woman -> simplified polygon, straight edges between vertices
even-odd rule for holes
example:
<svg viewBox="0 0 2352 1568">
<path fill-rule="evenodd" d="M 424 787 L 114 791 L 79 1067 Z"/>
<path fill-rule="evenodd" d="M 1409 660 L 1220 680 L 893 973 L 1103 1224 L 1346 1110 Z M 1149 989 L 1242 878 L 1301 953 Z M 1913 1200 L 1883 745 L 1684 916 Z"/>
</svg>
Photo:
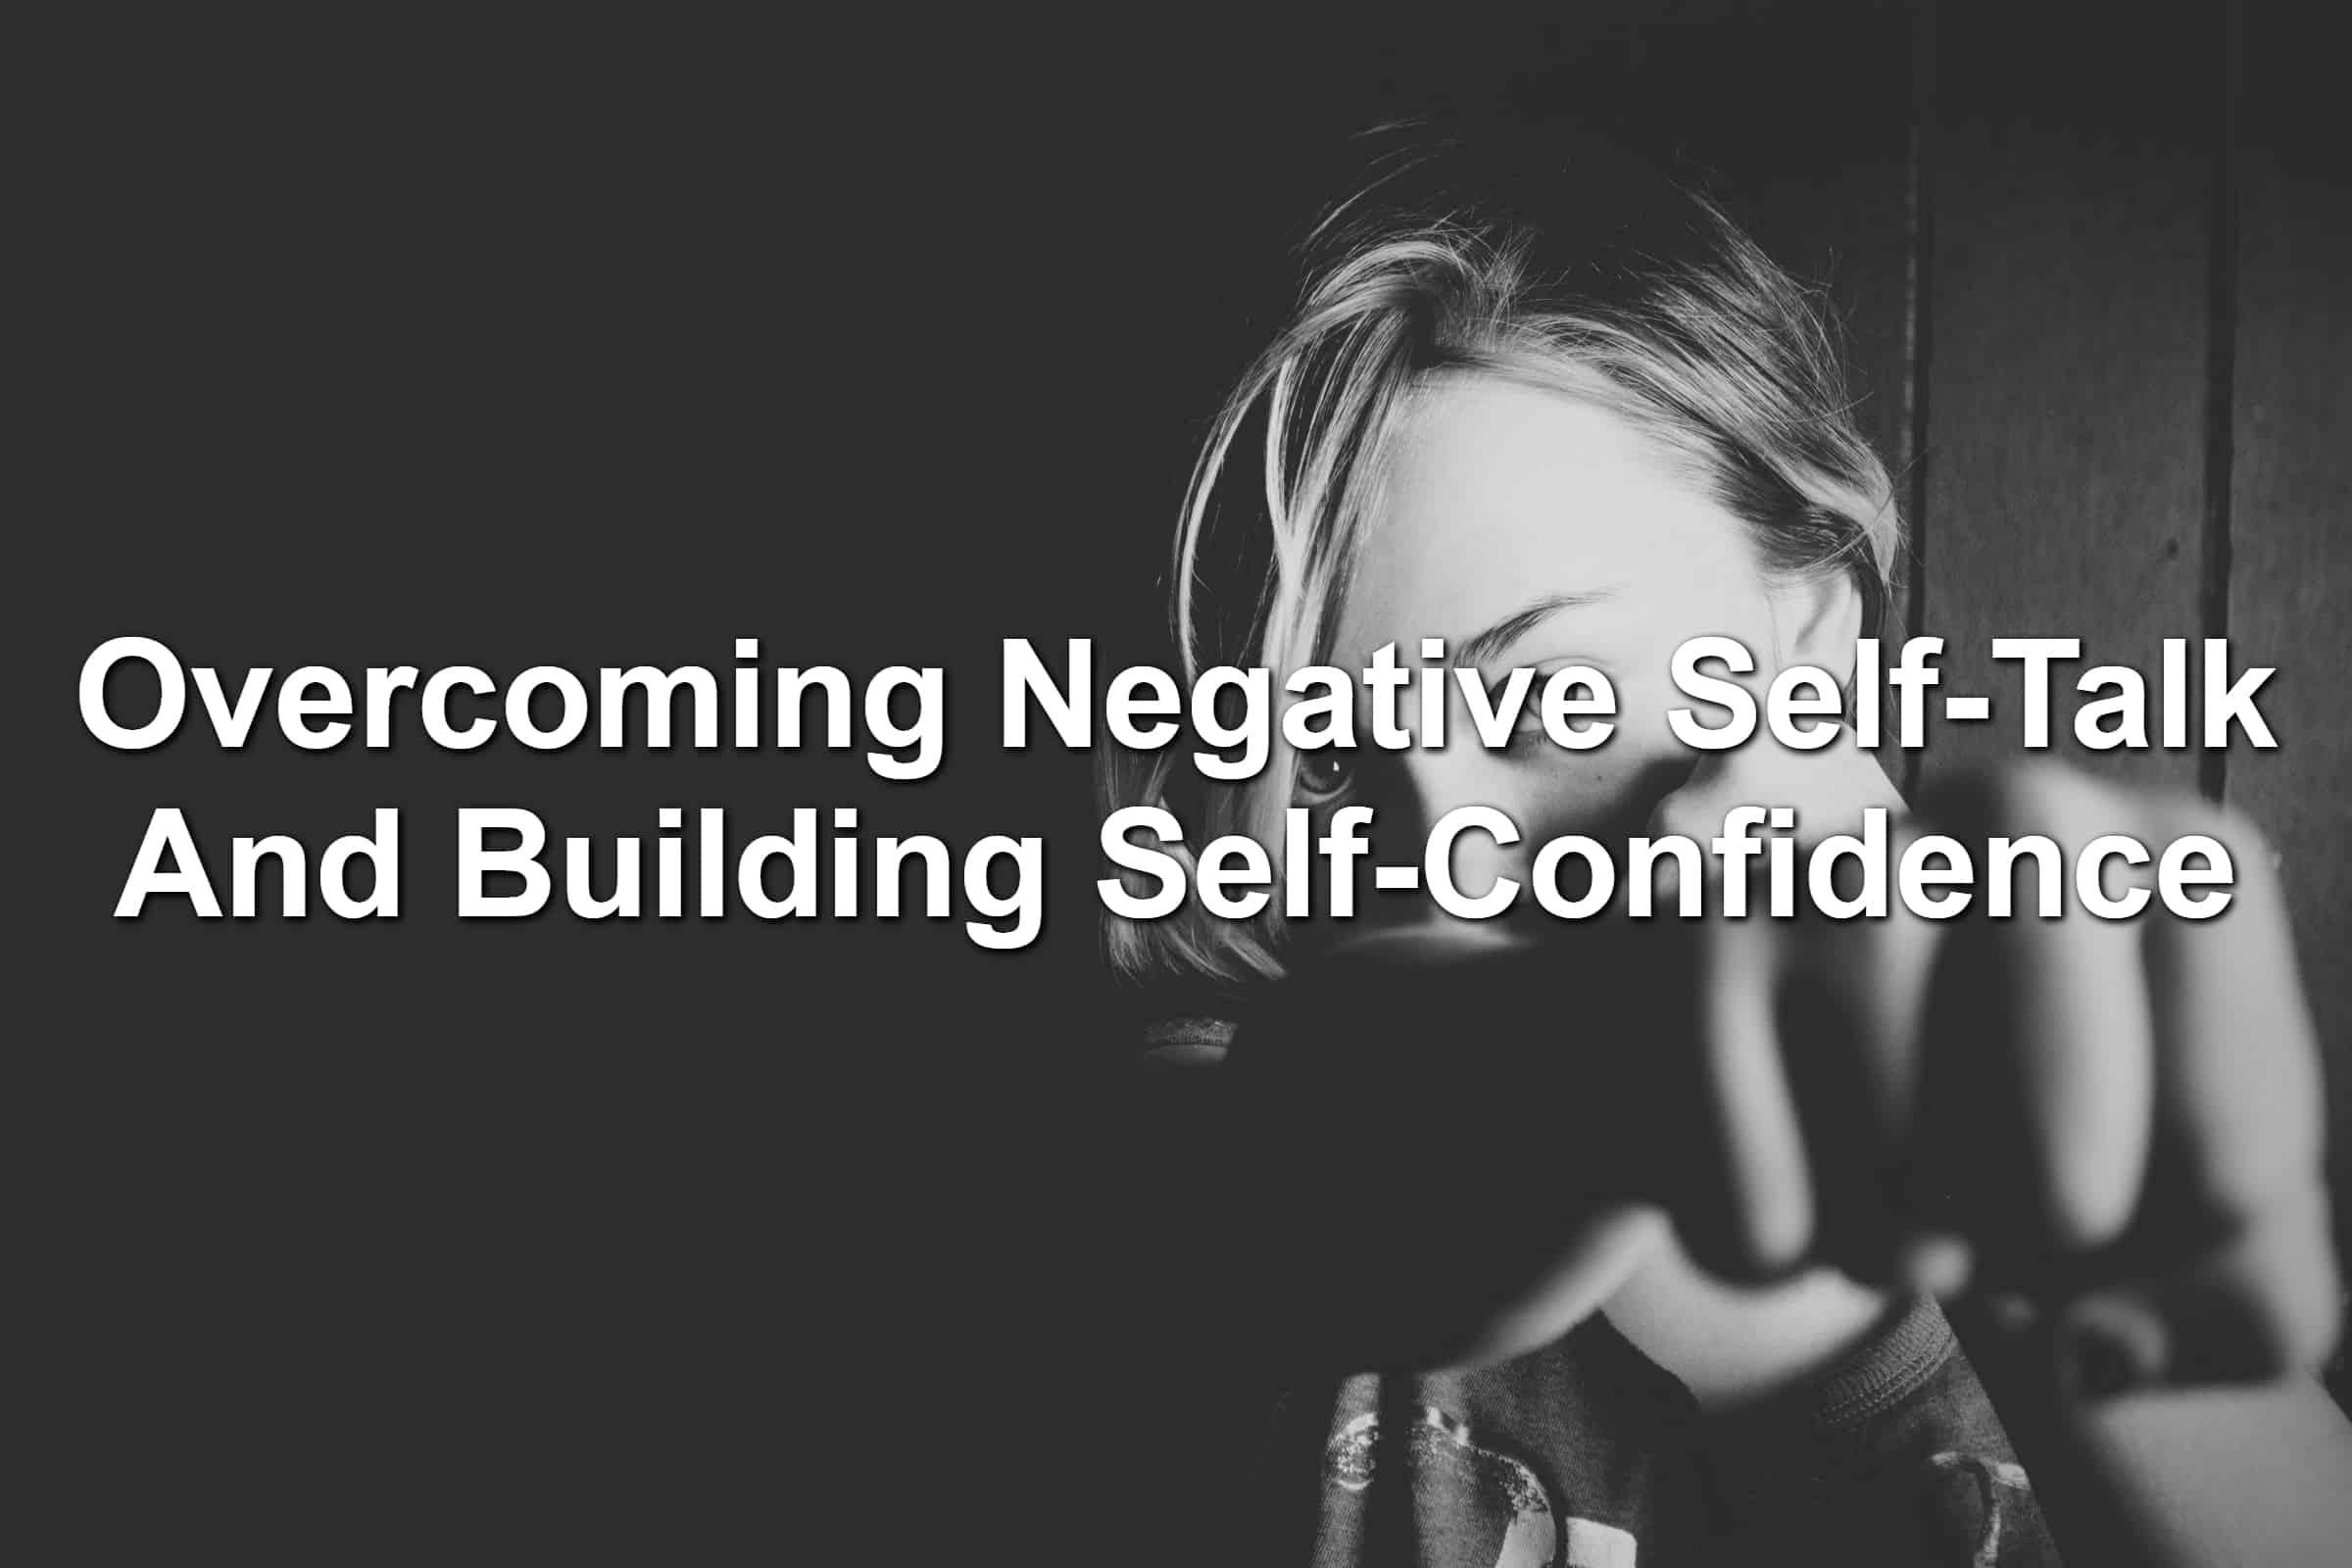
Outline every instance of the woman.
<svg viewBox="0 0 2352 1568">
<path fill-rule="evenodd" d="M 1740 1558 L 2006 1563 L 2081 1558 L 2303 1560 L 2323 1486 L 2352 1479 L 2352 1434 L 2311 1377 L 2336 1331 L 2313 1044 L 2267 854 L 2202 803 L 2141 798 L 2046 766 L 1955 785 L 1929 812 L 1989 832 L 2165 839 L 2209 829 L 2236 852 L 2235 911 L 2216 923 L 1707 920 L 1676 931 L 1622 921 L 1456 924 L 1416 900 L 1377 896 L 1352 922 L 1216 919 L 1191 904 L 1163 921 L 1110 921 L 1113 962 L 1187 1013 L 1153 1035 L 1165 1128 L 1155 1218 L 1143 1228 L 1163 1361 L 1201 1411 L 1169 1447 L 1224 1503 L 1200 1550 L 1251 1560 L 1610 1564 Z M 1856 642 L 1886 629 L 1903 549 L 1888 473 L 1854 427 L 1835 353 L 1809 299 L 1710 203 L 1604 153 L 1391 136 L 1369 178 L 1315 230 L 1298 313 L 1235 388 L 1207 440 L 1178 532 L 1174 615 L 1187 664 L 1361 667 L 1433 639 L 1490 675 L 1586 665 L 1609 677 L 1619 725 L 1605 747 L 1567 751 L 1530 725 L 1505 748 L 1285 751 L 1253 781 L 1208 781 L 1176 749 L 1104 758 L 1107 804 L 1167 807 L 1196 845 L 1235 831 L 1277 845 L 1286 808 L 1370 806 L 1381 842 L 1413 844 L 1458 806 L 1498 808 L 1520 834 L 1456 839 L 1452 881 L 1475 895 L 1559 834 L 1715 833 L 1735 804 L 1795 804 L 1803 837 L 1854 830 L 1865 808 L 1904 806 L 1874 758 L 1854 745 L 1692 754 L 1667 728 L 1672 652 L 1690 637 L 1727 634 L 1757 654 L 1756 685 L 1798 663 L 1852 677 Z M 1936 1296 L 1986 1327 L 1962 1355 Z M 2207 1382 L 2231 1394 L 2111 1396 Z"/>
</svg>

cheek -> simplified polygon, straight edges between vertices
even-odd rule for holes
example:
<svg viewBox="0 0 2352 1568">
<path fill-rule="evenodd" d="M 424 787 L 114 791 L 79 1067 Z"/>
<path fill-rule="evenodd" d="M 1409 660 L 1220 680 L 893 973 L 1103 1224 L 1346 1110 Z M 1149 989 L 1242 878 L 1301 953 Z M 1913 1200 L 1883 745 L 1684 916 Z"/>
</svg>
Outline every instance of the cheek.
<svg viewBox="0 0 2352 1568">
<path fill-rule="evenodd" d="M 1590 753 L 1559 755 L 1527 768 L 1518 810 L 1505 808 L 1532 841 L 1578 833 L 1606 842 L 1642 832 L 1657 805 L 1689 776 L 1692 756 L 1668 736 L 1662 746 L 1620 730 L 1608 743 Z"/>
<path fill-rule="evenodd" d="M 1376 813 L 1368 837 L 1384 862 L 1418 860 L 1422 840 L 1445 813 L 1472 804 L 1498 809 L 1520 829 L 1525 846 L 1569 833 L 1599 837 L 1642 830 L 1651 809 L 1689 771 L 1690 754 L 1670 740 L 1663 746 L 1635 741 L 1621 731 L 1598 749 L 1576 754 L 1544 746 L 1525 755 L 1495 755 L 1460 750 L 1440 758 L 1429 754 L 1374 755 L 1339 800 L 1297 803 L 1310 807 L 1310 821 L 1318 837 L 1329 830 L 1332 815 L 1343 803 L 1370 806 Z"/>
</svg>

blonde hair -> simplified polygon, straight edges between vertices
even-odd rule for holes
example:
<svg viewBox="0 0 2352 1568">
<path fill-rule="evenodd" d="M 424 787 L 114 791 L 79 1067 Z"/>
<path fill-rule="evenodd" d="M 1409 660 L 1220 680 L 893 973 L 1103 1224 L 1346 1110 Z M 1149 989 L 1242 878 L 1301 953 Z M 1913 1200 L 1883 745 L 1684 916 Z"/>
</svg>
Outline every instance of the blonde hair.
<svg viewBox="0 0 2352 1568">
<path fill-rule="evenodd" d="M 1468 371 L 1525 379 L 1598 401 L 1653 435 L 1749 527 L 1763 570 L 1786 575 L 1847 573 L 1861 593 L 1864 636 L 1876 635 L 1894 604 L 1902 533 L 1888 474 L 1852 420 L 1841 365 L 1817 304 L 1709 199 L 1603 148 L 1548 149 L 1520 137 L 1498 144 L 1410 137 L 1376 157 L 1372 180 L 1320 220 L 1305 247 L 1305 279 L 1294 317 L 1232 388 L 1198 457 L 1176 533 L 1171 623 L 1186 679 L 1217 663 L 1263 664 L 1277 673 L 1326 662 L 1376 471 L 1410 391 L 1433 373 Z M 1275 842 L 1297 760 L 1278 743 L 1269 766 L 1254 780 L 1225 785 L 1200 776 L 1180 745 L 1143 754 L 1104 750 L 1097 767 L 1102 809 L 1152 803 L 1174 810 L 1194 846 L 1232 832 Z M 1105 916 L 1106 956 L 1122 975 L 1232 982 L 1280 974 L 1280 898 L 1256 921 L 1222 921 L 1191 903 L 1156 923 Z"/>
</svg>

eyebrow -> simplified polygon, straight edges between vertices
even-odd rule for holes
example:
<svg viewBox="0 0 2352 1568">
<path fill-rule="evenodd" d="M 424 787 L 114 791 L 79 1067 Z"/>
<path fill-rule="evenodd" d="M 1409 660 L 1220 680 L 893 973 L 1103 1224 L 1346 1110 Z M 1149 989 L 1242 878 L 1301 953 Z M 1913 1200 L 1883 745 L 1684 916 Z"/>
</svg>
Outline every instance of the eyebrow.
<svg viewBox="0 0 2352 1568">
<path fill-rule="evenodd" d="M 1562 610 L 1595 604 L 1614 596 L 1614 588 L 1602 588 L 1580 593 L 1551 595 L 1539 599 L 1498 620 L 1459 644 L 1452 660 L 1453 666 L 1473 668 L 1486 664 L 1549 616 Z"/>
</svg>

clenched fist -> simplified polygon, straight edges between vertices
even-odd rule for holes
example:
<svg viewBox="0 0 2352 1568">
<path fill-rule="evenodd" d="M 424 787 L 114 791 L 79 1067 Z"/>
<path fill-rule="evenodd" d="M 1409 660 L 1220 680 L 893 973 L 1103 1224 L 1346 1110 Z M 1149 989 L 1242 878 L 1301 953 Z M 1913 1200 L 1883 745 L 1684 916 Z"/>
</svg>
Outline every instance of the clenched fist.
<svg viewBox="0 0 2352 1568">
<path fill-rule="evenodd" d="M 1979 775 L 1936 792 L 1894 836 L 2047 837 L 2068 854 L 2105 833 L 2156 844 L 2206 833 L 2230 848 L 2236 881 L 2222 915 L 2185 921 L 2152 903 L 2133 919 L 2036 915 L 2027 889 L 2014 915 L 1923 919 L 1896 905 L 1885 918 L 1602 916 L 1533 937 L 1450 922 L 1352 938 L 1301 965 L 1245 1024 L 1232 1055 L 1227 1173 L 1251 1219 L 1270 1311 L 1289 1303 L 1301 1345 L 1353 1361 L 1389 1364 L 1511 1354 L 1546 1342 L 1592 1311 L 1636 1270 L 1667 1220 L 1699 1262 L 1728 1278 L 1776 1278 L 1814 1263 L 2036 1310 L 2097 1348 L 2090 1373 L 2098 1387 L 2261 1380 L 2322 1363 L 2338 1330 L 2339 1284 L 2328 1222 L 2319 1058 L 2272 857 L 2248 824 L 2204 803 L 2131 792 L 2050 764 Z M 1861 807 L 1896 804 L 1871 760 L 1846 748 L 1806 758 L 1766 748 L 1712 760 L 1659 808 L 1652 829 L 1711 839 L 1731 805 L 1797 804 L 1800 838 L 1851 831 Z M 2112 862 L 2108 893 L 2147 870 Z"/>
</svg>

